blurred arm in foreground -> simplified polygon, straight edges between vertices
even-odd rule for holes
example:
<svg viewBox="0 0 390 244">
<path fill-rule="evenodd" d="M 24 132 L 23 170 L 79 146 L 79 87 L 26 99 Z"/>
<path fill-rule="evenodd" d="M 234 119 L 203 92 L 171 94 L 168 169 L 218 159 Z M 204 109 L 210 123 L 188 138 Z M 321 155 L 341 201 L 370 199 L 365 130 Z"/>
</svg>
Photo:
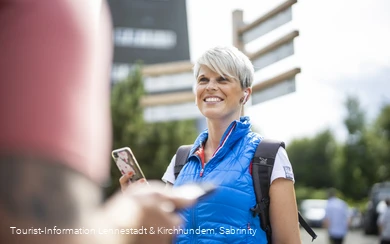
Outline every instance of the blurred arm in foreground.
<svg viewBox="0 0 390 244">
<path fill-rule="evenodd" d="M 112 52 L 110 15 L 105 1 L 99 0 L 1 0 L 0 5 L 0 117 L 0 243 L 170 243 L 171 235 L 145 235 L 139 231 L 143 228 L 150 232 L 150 227 L 164 227 L 169 228 L 180 223 L 180 219 L 173 211 L 161 207 L 161 202 L 167 202 L 174 208 L 179 208 L 189 205 L 191 201 L 165 194 L 157 186 L 144 193 L 133 192 L 130 186 L 128 194 L 118 194 L 103 204 L 100 186 L 108 178 L 111 141 L 109 98 L 110 89 L 109 80 Z M 129 234 L 114 234 L 120 230 L 133 232 Z"/>
</svg>

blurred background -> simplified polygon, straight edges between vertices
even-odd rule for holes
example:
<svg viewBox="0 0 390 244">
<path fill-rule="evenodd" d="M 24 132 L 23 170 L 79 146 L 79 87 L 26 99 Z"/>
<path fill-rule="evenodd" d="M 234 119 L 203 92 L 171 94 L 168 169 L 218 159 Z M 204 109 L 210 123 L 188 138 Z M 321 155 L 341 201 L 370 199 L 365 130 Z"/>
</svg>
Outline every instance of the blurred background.
<svg viewBox="0 0 390 244">
<path fill-rule="evenodd" d="M 250 57 L 255 67 L 254 94 L 245 108 L 245 115 L 252 117 L 253 130 L 267 137 L 284 140 L 294 169 L 297 200 L 301 211 L 313 227 L 320 227 L 318 223 L 323 217 L 326 200 L 326 189 L 333 187 L 339 190 L 337 195 L 349 203 L 352 221 L 351 233 L 347 238 L 347 243 L 377 243 L 376 219 L 383 207 L 383 199 L 390 196 L 390 25 L 390 2 L 386 0 L 302 0 L 298 1 L 266 0 L 108 0 L 111 10 L 114 28 L 113 37 L 115 47 L 111 80 L 111 101 L 114 148 L 130 146 L 148 179 L 160 179 L 179 145 L 193 143 L 198 133 L 205 128 L 205 123 L 194 104 L 192 65 L 206 49 L 219 45 L 234 45 Z M 112 163 L 111 180 L 105 187 L 108 196 L 118 189 L 119 170 Z M 323 229 L 319 229 L 320 237 L 325 238 L 326 234 Z"/>
</svg>

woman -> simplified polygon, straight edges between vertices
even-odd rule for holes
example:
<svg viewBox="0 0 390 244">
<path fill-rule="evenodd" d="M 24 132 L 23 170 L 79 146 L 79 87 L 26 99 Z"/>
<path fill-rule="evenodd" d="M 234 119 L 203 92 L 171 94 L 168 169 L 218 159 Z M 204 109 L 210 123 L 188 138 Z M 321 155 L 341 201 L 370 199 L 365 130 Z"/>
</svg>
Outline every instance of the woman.
<svg viewBox="0 0 390 244">
<path fill-rule="evenodd" d="M 180 230 L 176 239 L 176 243 L 267 243 L 266 234 L 260 227 L 259 216 L 253 217 L 251 210 L 256 202 L 250 170 L 251 160 L 262 137 L 251 131 L 251 124 L 248 117 L 240 117 L 243 106 L 247 101 L 252 92 L 251 86 L 253 81 L 254 73 L 253 65 L 245 55 L 234 47 L 216 47 L 205 52 L 199 59 L 194 67 L 196 104 L 200 111 L 207 118 L 207 130 L 203 131 L 195 141 L 189 157 L 188 163 L 184 166 L 176 180 L 174 176 L 174 156 L 162 179 L 168 183 L 172 183 L 174 187 L 193 182 L 212 182 L 219 187 L 214 195 L 202 200 L 195 206 L 182 212 L 185 224 Z M 292 169 L 285 150 L 280 148 L 277 155 L 271 178 L 270 195 L 270 218 L 273 232 L 272 237 L 274 243 L 300 243 L 297 209 L 293 181 Z M 122 187 L 126 186 L 126 175 L 120 179 Z"/>
</svg>

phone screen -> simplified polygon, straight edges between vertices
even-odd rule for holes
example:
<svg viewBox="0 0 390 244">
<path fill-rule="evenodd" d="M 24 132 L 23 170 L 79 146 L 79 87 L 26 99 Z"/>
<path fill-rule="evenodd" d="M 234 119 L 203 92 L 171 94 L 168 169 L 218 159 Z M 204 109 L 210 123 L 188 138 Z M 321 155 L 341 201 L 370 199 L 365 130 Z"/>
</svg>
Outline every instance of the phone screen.
<svg viewBox="0 0 390 244">
<path fill-rule="evenodd" d="M 118 149 L 112 151 L 112 156 L 116 164 L 122 175 L 127 174 L 128 174 L 133 171 L 133 175 L 130 181 L 134 182 L 145 177 L 134 155 L 129 147 L 126 147 Z"/>
</svg>

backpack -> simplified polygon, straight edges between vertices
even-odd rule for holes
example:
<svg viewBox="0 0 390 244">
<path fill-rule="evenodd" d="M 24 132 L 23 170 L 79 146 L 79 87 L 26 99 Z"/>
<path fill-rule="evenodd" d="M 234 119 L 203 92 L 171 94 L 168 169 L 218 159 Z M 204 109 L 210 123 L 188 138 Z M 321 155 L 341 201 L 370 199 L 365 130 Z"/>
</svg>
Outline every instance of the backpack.
<svg viewBox="0 0 390 244">
<path fill-rule="evenodd" d="M 253 216 L 260 215 L 260 226 L 266 232 L 268 243 L 272 243 L 272 231 L 269 216 L 269 208 L 270 200 L 269 196 L 270 180 L 277 152 L 280 147 L 286 148 L 284 142 L 270 140 L 268 139 L 263 139 L 257 148 L 252 161 L 252 174 L 254 189 L 256 197 L 256 206 L 250 209 L 253 212 Z M 179 147 L 176 153 L 176 157 L 174 169 L 175 180 L 183 167 L 187 162 L 192 145 L 184 145 Z M 315 233 L 303 218 L 299 212 L 298 213 L 299 223 L 308 233 L 312 237 L 312 241 L 318 237 Z"/>
</svg>

